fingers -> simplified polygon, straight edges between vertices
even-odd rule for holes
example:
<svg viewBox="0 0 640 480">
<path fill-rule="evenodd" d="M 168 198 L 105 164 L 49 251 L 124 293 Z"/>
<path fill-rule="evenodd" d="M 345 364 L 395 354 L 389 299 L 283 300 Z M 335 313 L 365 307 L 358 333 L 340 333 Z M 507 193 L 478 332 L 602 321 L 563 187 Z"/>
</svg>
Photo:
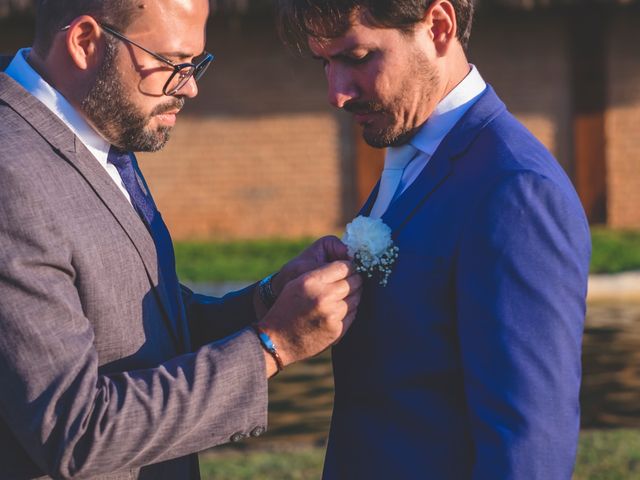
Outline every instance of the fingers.
<svg viewBox="0 0 640 480">
<path fill-rule="evenodd" d="M 355 274 L 355 267 L 352 262 L 343 260 L 337 261 L 325 265 L 311 272 L 310 275 L 313 276 L 320 281 L 326 284 L 334 283 L 343 280 L 352 275 Z"/>
<path fill-rule="evenodd" d="M 341 240 L 334 236 L 327 236 L 322 239 L 324 248 L 326 261 L 330 262 L 334 261 L 343 260 L 349 260 L 348 251 L 347 247 Z"/>
<path fill-rule="evenodd" d="M 361 275 L 358 274 L 350 275 L 350 276 L 343 280 L 336 282 L 332 285 L 332 289 L 329 298 L 336 300 L 346 299 L 348 297 L 354 294 L 359 292 L 362 288 L 363 282 Z"/>
<path fill-rule="evenodd" d="M 342 325 L 343 325 L 342 330 L 339 336 L 333 341 L 332 346 L 338 344 L 344 336 L 351 326 L 354 321 L 356 317 L 357 311 L 355 310 L 348 313 L 343 320 Z"/>
<path fill-rule="evenodd" d="M 345 302 L 347 306 L 347 310 L 349 314 L 356 311 L 359 305 L 361 298 L 361 291 L 359 291 L 345 298 Z"/>
</svg>

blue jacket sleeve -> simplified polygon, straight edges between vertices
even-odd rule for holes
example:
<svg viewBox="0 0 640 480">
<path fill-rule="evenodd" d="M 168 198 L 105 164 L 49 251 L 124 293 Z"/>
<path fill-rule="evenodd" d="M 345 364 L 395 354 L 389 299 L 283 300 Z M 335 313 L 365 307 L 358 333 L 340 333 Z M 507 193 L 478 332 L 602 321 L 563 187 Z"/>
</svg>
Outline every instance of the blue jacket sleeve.
<svg viewBox="0 0 640 480">
<path fill-rule="evenodd" d="M 216 341 L 238 332 L 250 324 L 256 321 L 256 316 L 253 303 L 253 292 L 257 285 L 253 284 L 239 291 L 229 293 L 221 298 L 208 296 L 195 293 L 185 286 L 181 284 L 183 300 L 189 324 L 192 346 L 194 350 L 208 343 Z"/>
<path fill-rule="evenodd" d="M 579 392 L 581 377 L 581 350 L 590 250 L 590 233 L 580 203 L 569 183 L 559 183 L 532 171 L 510 172 L 493 187 L 466 226 L 460 244 L 457 272 L 457 325 L 464 371 L 466 396 L 476 451 L 473 479 L 570 479 L 574 465 L 580 424 Z"/>
</svg>

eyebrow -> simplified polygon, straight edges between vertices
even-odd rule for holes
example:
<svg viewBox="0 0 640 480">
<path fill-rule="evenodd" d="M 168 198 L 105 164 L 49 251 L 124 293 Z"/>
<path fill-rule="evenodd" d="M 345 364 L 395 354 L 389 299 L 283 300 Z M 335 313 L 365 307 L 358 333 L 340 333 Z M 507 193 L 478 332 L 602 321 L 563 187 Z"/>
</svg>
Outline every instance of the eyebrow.
<svg viewBox="0 0 640 480">
<path fill-rule="evenodd" d="M 335 54 L 329 56 L 328 58 L 333 59 L 338 59 L 347 56 L 354 51 L 360 49 L 365 49 L 372 50 L 375 46 L 364 44 L 356 44 L 346 48 Z M 315 60 L 324 60 L 325 57 L 316 54 L 312 54 L 311 57 Z"/>
<path fill-rule="evenodd" d="M 202 54 L 195 55 L 188 53 L 175 51 L 173 52 L 159 52 L 159 54 L 168 58 L 176 58 L 180 60 L 185 60 L 190 58 L 194 58 Z"/>
</svg>

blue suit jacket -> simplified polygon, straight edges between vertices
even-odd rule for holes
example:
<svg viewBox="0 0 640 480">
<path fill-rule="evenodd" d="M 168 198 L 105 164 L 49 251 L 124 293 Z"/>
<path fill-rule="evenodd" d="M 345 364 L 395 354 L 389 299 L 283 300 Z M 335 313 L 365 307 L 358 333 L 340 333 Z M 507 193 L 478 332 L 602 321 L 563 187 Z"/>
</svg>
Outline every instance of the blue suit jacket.
<svg viewBox="0 0 640 480">
<path fill-rule="evenodd" d="M 417 180 L 394 202 L 382 219 L 393 229 L 400 253 L 387 287 L 368 283 L 356 322 L 340 344 L 334 348 L 335 404 L 324 475 L 328 479 L 473 479 L 492 480 L 525 479 L 557 480 L 571 478 L 579 432 L 579 392 L 581 376 L 581 349 L 590 248 L 589 229 L 581 204 L 569 179 L 551 154 L 509 113 L 490 87 L 450 132 Z M 363 211 L 368 211 L 376 195 L 375 189 Z"/>
</svg>

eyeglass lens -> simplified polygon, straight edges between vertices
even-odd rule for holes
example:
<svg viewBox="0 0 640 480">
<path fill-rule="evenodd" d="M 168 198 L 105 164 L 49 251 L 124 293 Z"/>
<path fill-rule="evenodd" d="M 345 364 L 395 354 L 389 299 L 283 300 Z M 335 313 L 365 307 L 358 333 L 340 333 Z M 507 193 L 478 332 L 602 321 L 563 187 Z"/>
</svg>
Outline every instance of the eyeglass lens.
<svg viewBox="0 0 640 480">
<path fill-rule="evenodd" d="M 178 71 L 173 73 L 166 86 L 165 89 L 167 95 L 172 95 L 185 86 L 193 75 L 195 70 L 195 66 L 186 66 Z"/>
<path fill-rule="evenodd" d="M 185 66 L 171 76 L 165 88 L 166 95 L 172 95 L 176 93 L 187 84 L 192 76 L 197 81 L 201 78 L 211 63 L 211 57 L 203 59 L 205 60 L 194 66 Z"/>
</svg>

